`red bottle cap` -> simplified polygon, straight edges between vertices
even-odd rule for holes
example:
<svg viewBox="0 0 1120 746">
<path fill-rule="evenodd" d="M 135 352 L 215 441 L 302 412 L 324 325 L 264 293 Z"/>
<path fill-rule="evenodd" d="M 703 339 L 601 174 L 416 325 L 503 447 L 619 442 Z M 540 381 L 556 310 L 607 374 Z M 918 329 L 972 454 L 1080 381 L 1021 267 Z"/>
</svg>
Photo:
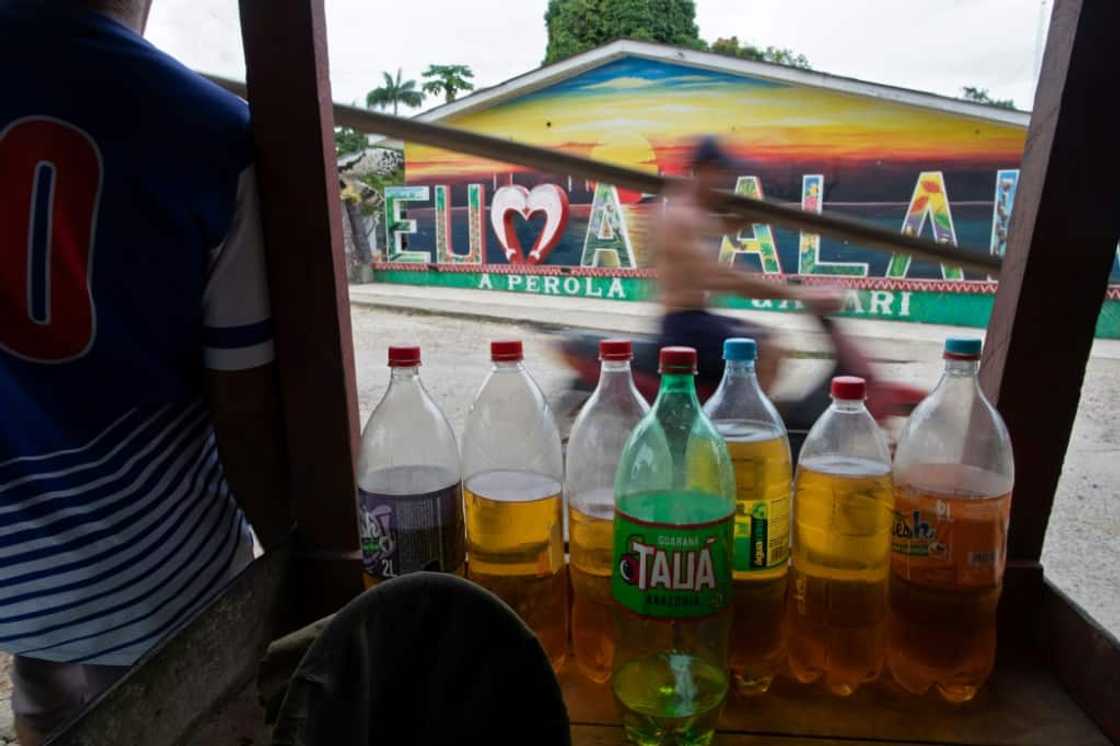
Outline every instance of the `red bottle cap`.
<svg viewBox="0 0 1120 746">
<path fill-rule="evenodd" d="M 686 373 L 695 374 L 697 370 L 697 353 L 695 349 L 690 347 L 665 347 L 660 350 L 659 363 L 659 374 L 673 373 L 677 374 Z"/>
<path fill-rule="evenodd" d="M 834 399 L 863 401 L 866 397 L 866 382 L 863 378 L 852 376 L 839 376 L 832 379 L 831 388 L 831 395 Z"/>
<path fill-rule="evenodd" d="M 391 367 L 413 367 L 421 364 L 421 348 L 418 346 L 390 346 L 388 349 L 388 365 Z"/>
<path fill-rule="evenodd" d="M 500 340 L 491 342 L 491 360 L 495 362 L 506 362 L 521 361 L 523 358 L 523 348 L 521 340 Z"/>
<path fill-rule="evenodd" d="M 627 361 L 632 359 L 632 344 L 630 340 L 624 339 L 606 339 L 599 342 L 599 355 L 601 360 L 606 361 Z"/>
</svg>

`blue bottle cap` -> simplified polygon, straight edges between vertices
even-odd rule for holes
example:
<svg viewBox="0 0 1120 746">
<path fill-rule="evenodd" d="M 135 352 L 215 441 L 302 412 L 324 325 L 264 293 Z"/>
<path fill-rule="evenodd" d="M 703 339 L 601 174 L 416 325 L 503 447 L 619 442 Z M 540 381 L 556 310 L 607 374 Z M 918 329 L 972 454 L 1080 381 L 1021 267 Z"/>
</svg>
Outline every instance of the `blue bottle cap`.
<svg viewBox="0 0 1120 746">
<path fill-rule="evenodd" d="M 725 361 L 754 361 L 757 357 L 757 345 L 754 339 L 746 338 L 729 338 L 724 341 L 723 352 L 723 357 Z"/>
<path fill-rule="evenodd" d="M 944 352 L 946 357 L 951 357 L 955 359 L 976 359 L 980 357 L 982 346 L 981 339 L 974 338 L 950 337 L 945 340 Z"/>
</svg>

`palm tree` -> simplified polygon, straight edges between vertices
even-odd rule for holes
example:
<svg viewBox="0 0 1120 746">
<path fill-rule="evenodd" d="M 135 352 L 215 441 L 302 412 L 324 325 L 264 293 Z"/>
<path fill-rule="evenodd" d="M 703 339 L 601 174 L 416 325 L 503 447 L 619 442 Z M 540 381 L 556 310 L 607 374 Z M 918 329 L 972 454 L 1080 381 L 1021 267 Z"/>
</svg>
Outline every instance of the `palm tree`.
<svg viewBox="0 0 1120 746">
<path fill-rule="evenodd" d="M 473 72 L 468 65 L 430 65 L 421 75 L 426 79 L 423 85 L 423 91 L 436 95 L 444 95 L 446 103 L 452 103 L 460 91 L 473 91 L 474 85 L 466 79 L 473 78 Z"/>
<path fill-rule="evenodd" d="M 423 102 L 425 96 L 422 92 L 416 89 L 416 80 L 402 81 L 402 72 L 399 67 L 395 79 L 387 72 L 383 72 L 384 84 L 367 93 L 366 101 L 367 107 L 375 107 L 385 109 L 391 106 L 395 117 L 398 113 L 399 104 L 412 108 L 419 107 Z"/>
</svg>

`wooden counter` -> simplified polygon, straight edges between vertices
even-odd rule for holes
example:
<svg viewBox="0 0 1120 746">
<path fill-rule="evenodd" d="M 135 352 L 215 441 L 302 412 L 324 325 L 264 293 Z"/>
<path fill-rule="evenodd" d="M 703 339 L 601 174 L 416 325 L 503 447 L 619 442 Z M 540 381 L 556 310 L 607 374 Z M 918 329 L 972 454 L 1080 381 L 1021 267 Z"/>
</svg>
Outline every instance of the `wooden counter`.
<svg viewBox="0 0 1120 746">
<path fill-rule="evenodd" d="M 769 693 L 756 699 L 732 695 L 724 711 L 715 743 L 730 746 L 773 744 L 780 746 L 817 746 L 879 744 L 959 744 L 1065 746 L 1106 746 L 1110 742 L 1065 692 L 1051 673 L 1038 662 L 1011 656 L 999 662 L 991 680 L 974 701 L 960 706 L 946 704 L 934 695 L 919 698 L 894 690 L 882 682 L 846 698 L 837 698 L 816 687 L 808 687 L 780 678 Z M 569 662 L 559 676 L 572 722 L 573 745 L 579 746 L 626 744 L 609 687 L 592 683 L 577 672 Z"/>
</svg>

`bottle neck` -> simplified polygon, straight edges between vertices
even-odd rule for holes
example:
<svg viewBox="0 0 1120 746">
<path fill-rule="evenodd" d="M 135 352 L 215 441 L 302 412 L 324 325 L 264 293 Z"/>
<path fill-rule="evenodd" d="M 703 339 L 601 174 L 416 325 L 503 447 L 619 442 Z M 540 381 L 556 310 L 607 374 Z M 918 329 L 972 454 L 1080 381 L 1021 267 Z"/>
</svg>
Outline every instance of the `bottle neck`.
<svg viewBox="0 0 1120 746">
<path fill-rule="evenodd" d="M 741 395 L 753 393 L 761 393 L 754 361 L 726 361 L 723 376 L 720 386 L 724 389 L 726 395 Z"/>
<path fill-rule="evenodd" d="M 506 361 L 493 361 L 493 368 L 494 372 L 516 372 L 522 369 L 523 365 L 521 360 Z"/>
<path fill-rule="evenodd" d="M 629 391 L 632 385 L 631 361 L 621 361 L 605 360 L 602 361 L 598 387 L 599 391 L 606 393 L 617 391 Z"/>
<path fill-rule="evenodd" d="M 945 367 L 944 372 L 935 390 L 939 397 L 947 396 L 957 400 L 962 400 L 966 397 L 972 397 L 979 386 L 978 372 L 979 368 L 979 360 L 956 360 L 950 359 L 945 361 Z"/>
<path fill-rule="evenodd" d="M 930 396 L 936 395 L 938 401 L 947 399 L 960 402 L 970 401 L 980 392 L 980 380 L 978 374 L 980 370 L 980 361 L 972 360 L 945 360 L 945 371 Z"/>
<path fill-rule="evenodd" d="M 962 378 L 974 378 L 978 375 L 979 365 L 979 360 L 958 360 L 950 359 L 946 360 L 945 373 L 945 377 Z"/>
<path fill-rule="evenodd" d="M 419 366 L 410 366 L 408 367 L 395 367 L 391 368 L 390 384 L 413 384 L 419 381 Z"/>
<path fill-rule="evenodd" d="M 699 409 L 699 403 L 695 386 L 694 374 L 689 373 L 664 373 L 661 378 L 660 386 L 654 408 L 662 406 L 678 406 L 684 404 L 691 404 Z"/>
<path fill-rule="evenodd" d="M 832 405 L 833 409 L 840 412 L 851 413 L 858 412 L 866 409 L 864 401 L 859 399 L 848 400 L 846 399 L 834 399 Z"/>
<path fill-rule="evenodd" d="M 391 367 L 389 383 L 377 408 L 384 404 L 397 407 L 412 407 L 418 401 L 426 399 L 428 396 L 419 374 L 419 366 L 403 367 Z"/>
</svg>

